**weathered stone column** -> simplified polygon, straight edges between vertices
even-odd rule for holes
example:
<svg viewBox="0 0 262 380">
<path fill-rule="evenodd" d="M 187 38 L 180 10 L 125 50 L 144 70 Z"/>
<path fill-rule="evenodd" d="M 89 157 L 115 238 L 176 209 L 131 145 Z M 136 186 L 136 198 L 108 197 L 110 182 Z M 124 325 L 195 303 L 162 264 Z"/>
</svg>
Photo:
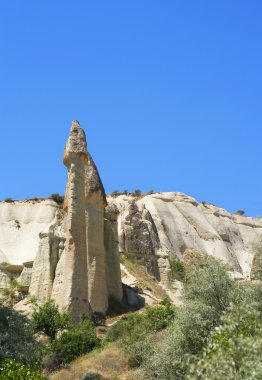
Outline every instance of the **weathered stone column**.
<svg viewBox="0 0 262 380">
<path fill-rule="evenodd" d="M 87 246 L 88 266 L 89 300 L 93 312 L 106 313 L 108 306 L 108 294 L 106 274 L 106 264 L 104 244 L 104 211 L 106 203 L 106 199 L 104 189 L 96 167 L 89 153 L 88 162 L 85 169 L 86 171 L 85 177 L 86 185 L 85 212 L 86 210 L 86 226 Z"/>
<path fill-rule="evenodd" d="M 88 297 L 87 249 L 85 219 L 85 167 L 87 160 L 86 140 L 84 131 L 80 127 L 79 122 L 73 121 L 71 128 L 69 138 L 66 145 L 64 153 L 64 163 L 68 169 L 68 177 L 64 207 L 67 215 L 66 226 L 66 235 L 64 264 L 63 299 L 62 304 L 57 300 L 60 306 L 71 309 L 72 315 L 74 322 L 79 323 L 81 316 L 90 312 Z"/>
<path fill-rule="evenodd" d="M 118 232 L 117 225 L 117 219 L 118 211 L 116 207 L 108 206 L 106 208 L 104 223 L 104 236 L 105 246 L 107 274 L 107 281 L 109 301 L 109 306 L 113 306 L 115 301 L 121 302 L 123 297 L 123 290 L 121 280 L 121 274 L 119 256 Z"/>
</svg>

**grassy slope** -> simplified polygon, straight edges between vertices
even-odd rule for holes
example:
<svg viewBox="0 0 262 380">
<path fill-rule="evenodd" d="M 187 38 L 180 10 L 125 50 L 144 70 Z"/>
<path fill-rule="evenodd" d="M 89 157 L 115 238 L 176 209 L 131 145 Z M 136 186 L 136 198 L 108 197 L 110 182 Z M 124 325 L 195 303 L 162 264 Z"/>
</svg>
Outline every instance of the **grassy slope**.
<svg viewBox="0 0 262 380">
<path fill-rule="evenodd" d="M 101 373 L 103 380 L 139 380 L 135 373 L 135 369 L 129 365 L 129 356 L 125 351 L 124 353 L 116 342 L 110 344 L 103 349 L 98 350 L 79 358 L 72 362 L 68 368 L 60 370 L 48 376 L 49 380 L 80 380 L 88 371 Z M 125 260 L 124 264 L 126 268 L 137 280 L 137 285 L 145 291 L 150 290 L 155 299 L 161 300 L 166 297 L 166 293 L 154 278 L 148 274 L 144 266 L 138 263 Z M 107 325 L 110 325 L 120 319 L 121 316 L 117 317 L 107 319 Z"/>
</svg>

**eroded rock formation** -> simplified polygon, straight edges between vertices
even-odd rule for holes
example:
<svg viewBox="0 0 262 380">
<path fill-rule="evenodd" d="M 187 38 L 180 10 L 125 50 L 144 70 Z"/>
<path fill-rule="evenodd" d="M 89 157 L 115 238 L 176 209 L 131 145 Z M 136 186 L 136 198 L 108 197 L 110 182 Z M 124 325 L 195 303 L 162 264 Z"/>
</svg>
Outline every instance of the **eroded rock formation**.
<svg viewBox="0 0 262 380">
<path fill-rule="evenodd" d="M 105 215 L 105 209 L 107 202 L 103 186 L 96 167 L 90 155 L 87 151 L 86 137 L 78 122 L 74 121 L 71 127 L 70 134 L 64 152 L 64 163 L 68 169 L 68 174 L 64 204 L 64 216 L 59 218 L 56 214 L 56 219 L 46 232 L 40 233 L 40 242 L 38 251 L 34 264 L 32 280 L 29 291 L 39 299 L 43 301 L 50 297 L 62 308 L 71 309 L 73 318 L 78 323 L 82 315 L 92 312 L 105 313 L 108 308 L 108 300 L 112 297 L 120 303 L 122 299 L 122 291 L 117 234 L 115 233 L 116 227 L 112 221 L 111 213 Z"/>
<path fill-rule="evenodd" d="M 249 279 L 251 271 L 255 248 L 262 237 L 262 219 L 231 214 L 225 210 L 204 202 L 200 203 L 193 198 L 181 193 L 156 193 L 138 198 L 126 195 L 108 198 L 109 205 L 116 207 L 119 212 L 118 222 L 119 236 L 119 251 L 133 252 L 142 256 L 150 272 L 162 281 L 168 282 L 169 270 L 168 258 L 183 259 L 184 251 L 191 249 L 214 256 L 228 263 L 232 271 L 238 276 Z"/>
</svg>

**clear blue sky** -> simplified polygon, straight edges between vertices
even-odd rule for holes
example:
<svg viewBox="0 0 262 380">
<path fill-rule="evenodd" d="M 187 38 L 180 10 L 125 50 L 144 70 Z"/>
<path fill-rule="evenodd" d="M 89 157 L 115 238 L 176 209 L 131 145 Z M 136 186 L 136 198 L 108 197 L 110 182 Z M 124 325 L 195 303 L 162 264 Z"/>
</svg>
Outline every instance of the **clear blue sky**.
<svg viewBox="0 0 262 380">
<path fill-rule="evenodd" d="M 261 165 L 262 141 L 262 0 L 184 0 L 135 0 L 131 1 L 47 0 L 1 0 L 0 5 L 0 152 L 1 168 L 0 199 L 8 197 L 19 199 L 37 196 L 47 196 L 55 192 L 64 193 L 67 172 L 62 163 L 63 149 L 72 119 L 78 119 L 86 132 L 89 149 L 99 169 L 106 191 L 132 189 L 185 192 L 198 200 L 214 203 L 232 212 L 243 208 L 248 215 L 262 215 L 262 170 Z"/>
</svg>

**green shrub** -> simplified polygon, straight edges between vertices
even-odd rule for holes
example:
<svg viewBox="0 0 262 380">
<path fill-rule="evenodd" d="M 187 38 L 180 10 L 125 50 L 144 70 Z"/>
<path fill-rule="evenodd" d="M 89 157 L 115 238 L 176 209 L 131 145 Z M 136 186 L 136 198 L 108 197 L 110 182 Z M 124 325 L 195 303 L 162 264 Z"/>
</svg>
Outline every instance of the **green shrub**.
<svg viewBox="0 0 262 380">
<path fill-rule="evenodd" d="M 235 379 L 244 380 L 250 379 L 259 380 L 262 378 L 262 326 L 261 315 L 256 306 L 257 305 L 248 304 L 234 305 L 229 308 L 222 318 L 222 324 L 212 335 L 209 343 L 200 360 L 196 360 L 196 364 L 192 364 L 187 379 L 192 380 L 198 379 L 201 380 L 207 379 L 218 380 L 222 379 L 235 380 Z"/>
<path fill-rule="evenodd" d="M 103 379 L 101 375 L 102 374 L 100 374 L 96 372 L 90 372 L 86 373 L 86 374 L 82 376 L 81 380 L 101 380 Z"/>
<path fill-rule="evenodd" d="M 169 326 L 174 319 L 176 314 L 176 308 L 172 305 L 170 301 L 163 304 L 165 305 L 154 307 L 146 306 L 145 324 L 146 324 L 148 333 L 149 332 L 162 330 Z"/>
<path fill-rule="evenodd" d="M 236 285 L 229 277 L 227 273 L 227 268 L 220 262 L 212 258 L 206 257 L 190 267 L 186 273 L 185 280 L 185 296 L 184 305 L 177 309 L 175 318 L 173 322 L 163 333 L 161 337 L 152 345 L 150 350 L 147 350 L 148 344 L 148 338 L 144 344 L 145 350 L 140 349 L 144 356 L 140 355 L 140 359 L 142 356 L 141 369 L 146 379 L 173 380 L 185 379 L 193 357 L 199 356 L 207 344 L 211 333 L 220 323 L 222 313 L 229 307 L 230 303 L 234 298 L 236 294 Z"/>
<path fill-rule="evenodd" d="M 117 190 L 116 190 L 112 192 L 111 195 L 112 197 L 116 197 L 120 195 L 122 195 L 120 194 L 122 193 Z"/>
<path fill-rule="evenodd" d="M 122 344 L 125 348 L 130 348 L 130 346 L 136 342 L 140 341 L 144 341 L 145 337 L 154 331 L 159 331 L 167 327 L 174 319 L 176 310 L 174 306 L 170 301 L 165 300 L 164 304 L 160 306 L 154 307 L 146 306 L 146 313 L 142 314 L 137 312 L 133 312 L 126 315 L 119 321 L 114 325 L 110 329 L 107 335 L 107 340 L 112 341 L 121 340 Z"/>
<path fill-rule="evenodd" d="M 197 265 L 193 265 L 186 273 L 185 280 L 185 298 L 188 300 L 198 301 L 215 308 L 218 318 L 219 318 L 221 314 L 229 305 L 233 297 L 235 286 L 234 280 L 229 277 L 226 266 L 222 262 L 211 257 L 208 257 L 202 261 Z"/>
<path fill-rule="evenodd" d="M 143 265 L 143 261 L 142 256 L 140 259 L 139 254 L 138 254 L 131 252 L 126 252 L 126 251 L 122 253 L 120 257 L 120 260 L 123 264 L 125 260 L 126 260 L 134 264 L 139 264 Z"/>
<path fill-rule="evenodd" d="M 133 193 L 133 195 L 138 196 L 140 196 L 142 193 L 143 192 L 139 189 L 135 189 Z"/>
<path fill-rule="evenodd" d="M 57 305 L 56 306 L 53 300 L 49 300 L 32 313 L 32 320 L 35 332 L 42 332 L 49 336 L 52 342 L 54 340 L 57 332 L 62 329 L 68 328 L 70 325 L 70 314 L 67 312 L 60 312 Z"/>
<path fill-rule="evenodd" d="M 81 323 L 80 327 L 71 326 L 69 330 L 64 332 L 55 340 L 51 344 L 51 348 L 54 354 L 58 359 L 60 365 L 66 363 L 68 363 L 78 357 L 91 351 L 95 348 L 100 346 L 101 342 L 99 338 L 97 338 L 94 325 L 92 323 L 88 318 L 84 318 Z"/>
<path fill-rule="evenodd" d="M 181 281 L 183 281 L 185 277 L 185 269 L 183 264 L 181 261 L 174 259 L 170 259 L 170 265 L 174 279 Z"/>
<path fill-rule="evenodd" d="M 47 379 L 42 373 L 41 369 L 36 368 L 32 366 L 27 366 L 23 364 L 11 359 L 8 359 L 3 361 L 0 365 L 0 379 L 7 380 L 47 380 Z"/>
<path fill-rule="evenodd" d="M 132 339 L 135 340 L 139 334 L 144 332 L 143 321 L 144 321 L 144 317 L 140 314 L 137 312 L 133 312 L 128 314 L 121 318 L 121 320 L 119 321 L 110 328 L 108 333 L 107 336 L 108 341 L 115 341 L 121 339 L 125 341 L 128 341 Z"/>
<path fill-rule="evenodd" d="M 10 198 L 6 198 L 5 197 L 4 202 L 11 203 L 15 201 L 13 199 L 9 197 Z"/>
<path fill-rule="evenodd" d="M 51 194 L 50 197 L 51 198 L 57 203 L 60 205 L 63 204 L 64 200 L 64 196 L 62 196 L 58 193 L 53 193 L 55 194 Z"/>
<path fill-rule="evenodd" d="M 22 316 L 9 307 L 5 307 L 0 304 L 0 362 L 6 359 L 12 359 L 22 363 L 28 365 L 35 363 L 39 361 L 41 357 L 41 344 L 37 342 L 34 336 L 32 323 L 26 318 Z"/>
<path fill-rule="evenodd" d="M 255 253 L 252 265 L 251 278 L 254 280 L 258 280 L 262 281 L 262 241 L 260 241 L 260 242 L 255 248 Z"/>
</svg>

